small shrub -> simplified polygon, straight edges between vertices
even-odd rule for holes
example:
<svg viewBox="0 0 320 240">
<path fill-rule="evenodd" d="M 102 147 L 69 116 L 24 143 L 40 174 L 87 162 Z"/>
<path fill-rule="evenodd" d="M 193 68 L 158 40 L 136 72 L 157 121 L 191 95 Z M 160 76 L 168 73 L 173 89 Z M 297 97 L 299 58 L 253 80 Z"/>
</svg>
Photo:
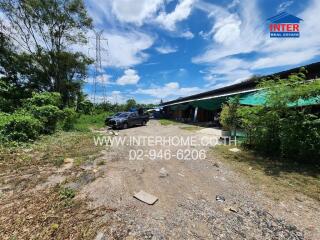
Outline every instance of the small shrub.
<svg viewBox="0 0 320 240">
<path fill-rule="evenodd" d="M 75 196 L 75 191 L 73 189 L 65 187 L 66 188 L 61 188 L 59 192 L 60 198 L 60 200 L 70 200 L 74 198 Z"/>
<path fill-rule="evenodd" d="M 53 161 L 55 166 L 60 167 L 62 164 L 63 166 L 64 160 L 64 158 L 62 157 L 56 157 L 58 158 L 54 159 L 54 161 Z"/>
<path fill-rule="evenodd" d="M 32 107 L 31 110 L 31 112 L 34 116 L 36 118 L 43 123 L 43 127 L 42 132 L 46 134 L 52 133 L 55 131 L 57 124 L 57 123 L 61 118 L 62 114 L 61 110 L 57 107 L 52 105 L 47 105 L 43 106 L 37 107 Z"/>
<path fill-rule="evenodd" d="M 240 105 L 238 96 L 229 99 L 226 104 L 223 105 L 220 117 L 220 122 L 224 129 L 229 131 L 233 131 L 235 137 L 236 135 L 236 128 L 238 127 L 240 120 L 238 113 L 239 112 L 237 112 Z"/>
<path fill-rule="evenodd" d="M 73 110 L 75 109 L 69 108 L 65 108 L 62 113 L 62 119 L 63 117 L 62 124 L 62 129 L 66 131 L 69 131 L 74 129 L 74 126 L 76 121 L 78 117 L 78 114 Z"/>
<path fill-rule="evenodd" d="M 17 112 L 13 114 L 5 116 L 6 117 L 1 117 L 0 126 L 0 134 L 2 138 L 10 141 L 16 141 L 21 142 L 31 140 L 35 140 L 39 135 L 42 128 L 42 125 L 40 121 L 30 114 L 25 112 Z"/>
<path fill-rule="evenodd" d="M 80 102 L 77 107 L 77 112 L 84 114 L 92 114 L 94 106 L 93 103 L 92 104 L 89 100 L 85 100 L 81 102 Z"/>
</svg>

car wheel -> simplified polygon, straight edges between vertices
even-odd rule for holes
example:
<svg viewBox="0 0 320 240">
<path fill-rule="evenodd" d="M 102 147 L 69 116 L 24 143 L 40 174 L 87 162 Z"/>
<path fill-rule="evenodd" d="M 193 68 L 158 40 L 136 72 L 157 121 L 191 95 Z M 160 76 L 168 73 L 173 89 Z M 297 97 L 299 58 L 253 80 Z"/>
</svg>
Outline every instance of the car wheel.
<svg viewBox="0 0 320 240">
<path fill-rule="evenodd" d="M 146 121 L 143 121 L 142 124 L 144 127 L 146 125 Z"/>
<path fill-rule="evenodd" d="M 127 123 L 123 123 L 123 129 L 127 129 L 128 128 L 128 124 Z"/>
</svg>

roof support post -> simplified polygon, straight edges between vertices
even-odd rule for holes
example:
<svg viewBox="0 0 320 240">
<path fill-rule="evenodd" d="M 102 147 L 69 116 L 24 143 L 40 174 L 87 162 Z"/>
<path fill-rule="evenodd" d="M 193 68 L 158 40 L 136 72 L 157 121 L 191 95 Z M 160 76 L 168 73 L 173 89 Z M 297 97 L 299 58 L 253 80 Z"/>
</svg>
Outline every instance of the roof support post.
<svg viewBox="0 0 320 240">
<path fill-rule="evenodd" d="M 197 122 L 198 106 L 197 108 L 196 106 L 194 113 L 194 115 L 193 122 Z"/>
</svg>

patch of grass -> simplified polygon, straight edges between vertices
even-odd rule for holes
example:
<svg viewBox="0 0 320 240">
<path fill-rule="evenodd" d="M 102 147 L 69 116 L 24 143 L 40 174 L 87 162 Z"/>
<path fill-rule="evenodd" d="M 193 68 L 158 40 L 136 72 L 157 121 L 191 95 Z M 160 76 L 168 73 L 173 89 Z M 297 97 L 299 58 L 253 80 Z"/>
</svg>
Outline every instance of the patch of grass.
<svg viewBox="0 0 320 240">
<path fill-rule="evenodd" d="M 107 207 L 100 207 L 93 209 L 89 209 L 85 201 L 73 198 L 70 206 L 66 210 L 65 202 L 61 201 L 59 192 L 61 188 L 57 186 L 45 192 L 29 192 L 21 194 L 15 194 L 9 198 L 2 201 L 0 207 L 0 215 L 1 219 L 0 224 L 0 239 L 39 239 L 43 240 L 58 239 L 94 239 L 98 230 L 106 226 L 106 223 L 102 222 L 100 217 L 104 216 L 110 212 Z M 24 214 L 16 214 L 21 211 Z"/>
<path fill-rule="evenodd" d="M 218 146 L 213 149 L 212 153 L 218 157 L 223 162 L 227 163 L 232 168 L 246 177 L 252 183 L 264 187 L 271 195 L 274 199 L 285 198 L 289 195 L 287 194 L 298 192 L 320 201 L 320 165 L 307 165 L 291 161 L 267 159 L 252 152 L 244 150 L 237 153 L 230 152 L 228 147 L 224 146 Z"/>
<path fill-rule="evenodd" d="M 85 132 L 89 132 L 91 127 L 92 128 L 96 129 L 103 128 L 105 125 L 105 118 L 113 114 L 109 112 L 105 112 L 107 113 L 103 113 L 91 115 L 81 115 L 77 120 L 75 124 L 74 129 L 77 131 Z"/>
<path fill-rule="evenodd" d="M 172 120 L 166 119 L 160 119 L 159 121 L 161 125 L 165 126 L 172 125 L 176 125 L 180 123 L 177 122 Z"/>
<path fill-rule="evenodd" d="M 74 198 L 75 196 L 75 191 L 73 189 L 69 188 L 68 188 L 62 187 L 64 188 L 61 188 L 59 192 L 60 198 L 62 200 L 70 200 Z"/>
<path fill-rule="evenodd" d="M 181 126 L 180 129 L 191 131 L 196 131 L 202 129 L 201 127 L 197 126 L 189 125 L 185 125 L 187 126 Z"/>
<path fill-rule="evenodd" d="M 64 162 L 64 158 L 61 156 L 59 157 L 57 157 L 54 161 L 54 165 L 58 167 L 62 166 Z"/>
<path fill-rule="evenodd" d="M 80 158 L 85 160 L 94 158 L 98 156 L 103 147 L 99 146 L 95 146 L 93 138 L 97 134 L 90 132 L 57 132 L 52 135 L 47 135 L 43 136 L 32 144 L 28 145 L 28 149 L 23 146 L 9 148 L 0 146 L 0 171 L 3 171 L 7 169 L 17 169 L 25 167 L 44 166 L 42 165 L 51 164 L 55 166 L 62 166 L 64 158 L 73 158 L 75 159 Z"/>
<path fill-rule="evenodd" d="M 62 187 L 59 192 L 59 195 L 60 199 L 63 203 L 65 207 L 68 207 L 72 206 L 73 202 L 73 198 L 75 197 L 75 192 L 74 190 L 70 188 Z"/>
</svg>

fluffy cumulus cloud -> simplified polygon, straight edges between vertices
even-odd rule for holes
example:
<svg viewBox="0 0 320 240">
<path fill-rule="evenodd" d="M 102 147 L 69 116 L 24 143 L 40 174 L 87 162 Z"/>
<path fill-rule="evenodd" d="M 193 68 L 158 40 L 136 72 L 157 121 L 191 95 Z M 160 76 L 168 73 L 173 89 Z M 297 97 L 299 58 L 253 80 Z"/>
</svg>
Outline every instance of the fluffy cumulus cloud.
<svg viewBox="0 0 320 240">
<path fill-rule="evenodd" d="M 155 26 L 159 26 L 170 31 L 176 31 L 176 23 L 186 20 L 190 16 L 194 4 L 196 0 L 179 0 L 173 11 L 169 12 L 166 11 L 166 5 L 172 1 L 170 0 L 115 0 L 117 1 L 109 0 L 104 1 L 98 0 L 91 0 L 88 4 L 90 14 L 93 18 L 95 23 L 102 25 L 105 22 L 115 23 L 115 19 L 120 22 L 132 24 L 140 27 L 145 24 L 149 24 Z M 186 31 L 185 35 L 189 35 L 190 38 L 190 33 Z"/>
<path fill-rule="evenodd" d="M 156 19 L 156 22 L 160 24 L 166 29 L 172 31 L 176 30 L 176 23 L 184 20 L 188 18 L 191 13 L 192 7 L 195 1 L 196 0 L 180 0 L 180 1 L 172 12 L 168 13 L 164 11 L 160 12 Z"/>
<path fill-rule="evenodd" d="M 233 44 L 235 40 L 239 39 L 240 33 L 240 29 L 241 21 L 238 16 L 238 15 L 234 14 L 230 14 L 227 18 L 225 18 L 218 22 L 213 26 L 212 32 L 214 32 L 213 37 L 214 41 L 218 43 L 228 45 Z"/>
<path fill-rule="evenodd" d="M 133 0 L 115 0 L 117 1 L 112 1 L 112 11 L 119 21 L 123 22 L 127 22 L 136 24 L 140 26 L 144 23 L 144 21 L 148 19 L 154 15 L 159 8 L 163 5 L 164 1 L 162 0 L 137 0 L 139 1 Z"/>
<path fill-rule="evenodd" d="M 158 86 L 156 85 L 149 88 L 140 88 L 135 92 L 138 94 L 142 94 L 151 96 L 157 98 L 161 98 L 165 99 L 190 95 L 191 94 L 200 93 L 201 89 L 197 87 L 180 87 L 179 83 L 177 82 L 170 82 L 162 86 Z"/>
<path fill-rule="evenodd" d="M 118 32 L 112 33 L 107 35 L 108 43 L 108 57 L 105 62 L 105 65 L 120 67 L 125 67 L 135 65 L 141 63 L 147 59 L 148 55 L 145 53 L 143 51 L 149 48 L 153 45 L 154 39 L 150 36 L 144 33 L 136 31 L 132 31 L 130 32 L 122 33 Z"/>
<path fill-rule="evenodd" d="M 116 82 L 119 85 L 134 85 L 138 83 L 140 79 L 140 77 L 137 72 L 136 70 L 132 69 L 128 69 L 124 71 L 124 75 L 117 79 Z"/>
<path fill-rule="evenodd" d="M 180 36 L 180 37 L 188 39 L 190 39 L 194 38 L 194 34 L 190 31 L 188 30 L 186 31 L 181 33 Z"/>
<path fill-rule="evenodd" d="M 208 65 L 203 73 L 205 79 L 212 85 L 219 86 L 224 78 L 225 85 L 230 84 L 250 76 L 257 70 L 274 67 L 296 65 L 311 60 L 315 57 L 320 55 L 320 44 L 318 32 L 320 32 L 320 27 L 314 19 L 314 18 L 320 10 L 320 1 L 314 0 L 297 16 L 305 20 L 300 25 L 301 35 L 299 39 L 273 39 L 268 37 L 268 32 L 263 30 L 261 26 L 266 25 L 265 20 L 258 17 L 260 16 L 256 1 L 252 0 L 246 0 L 242 1 L 233 1 L 228 8 L 222 8 L 219 6 L 205 2 L 199 1 L 197 5 L 198 9 L 205 11 L 212 20 L 212 29 L 208 32 L 199 32 L 200 35 L 211 42 L 203 53 L 191 59 L 194 63 Z M 255 53 L 255 57 L 249 60 L 244 61 L 240 56 L 249 53 Z M 286 8 L 291 4 L 291 0 L 282 3 L 279 7 Z M 240 10 L 236 12 L 229 10 L 235 6 Z M 252 12 L 255 12 L 255 21 L 252 21 Z"/>
</svg>

